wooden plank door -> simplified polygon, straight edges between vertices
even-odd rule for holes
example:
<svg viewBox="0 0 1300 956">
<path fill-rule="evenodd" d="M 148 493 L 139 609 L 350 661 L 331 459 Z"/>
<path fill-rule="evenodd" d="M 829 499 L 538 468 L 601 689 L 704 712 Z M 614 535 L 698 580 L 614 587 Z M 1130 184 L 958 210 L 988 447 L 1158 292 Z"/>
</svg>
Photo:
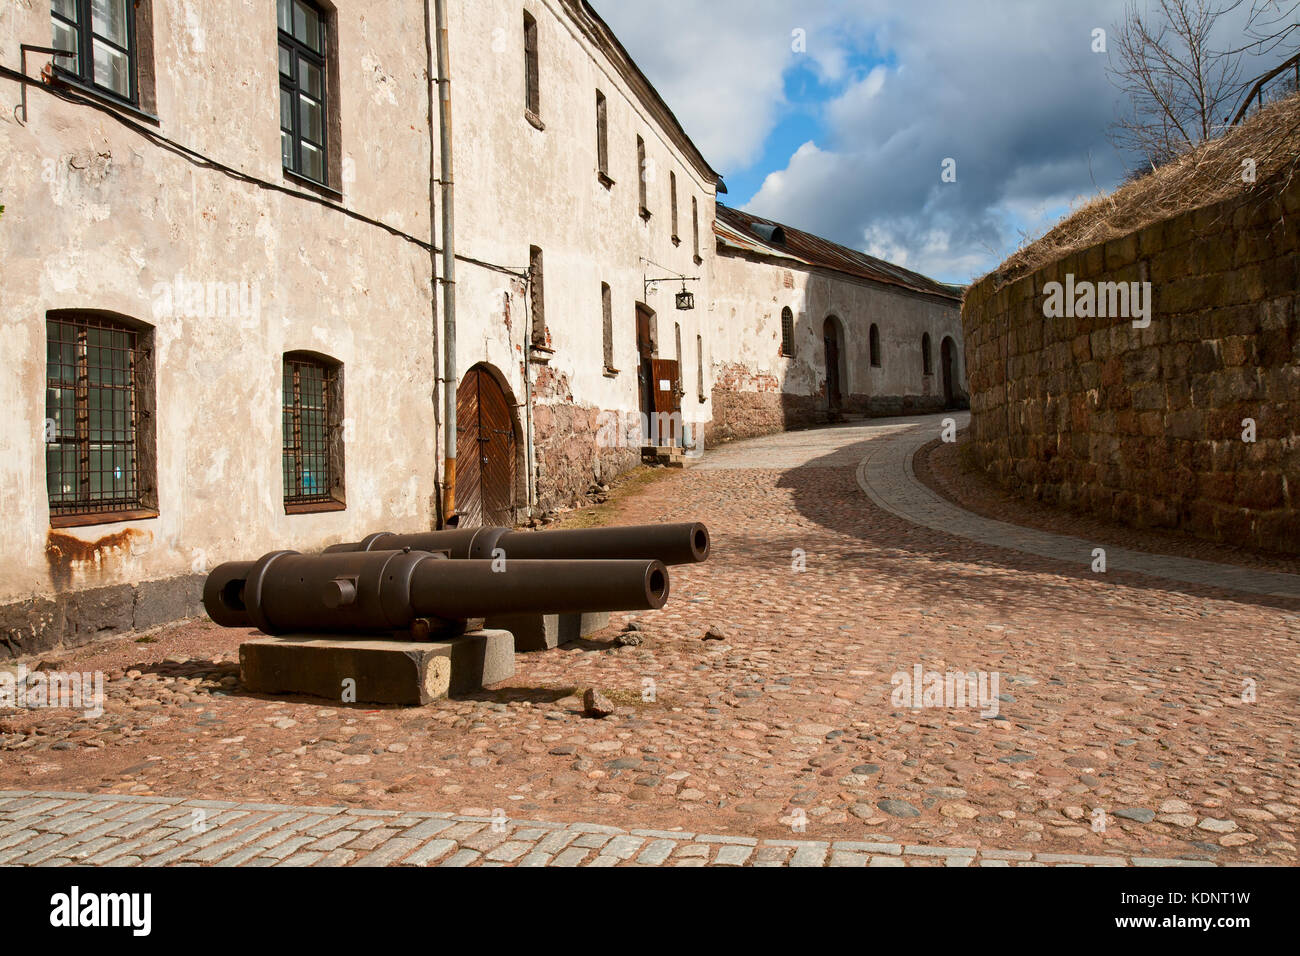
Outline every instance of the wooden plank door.
<svg viewBox="0 0 1300 956">
<path fill-rule="evenodd" d="M 517 442 L 509 400 L 496 379 L 487 370 L 476 368 L 466 374 L 458 389 L 456 482 L 457 510 L 460 527 L 477 527 L 487 525 L 511 526 L 514 521 L 514 512 Z"/>
<path fill-rule="evenodd" d="M 673 446 L 681 445 L 680 426 L 680 394 L 677 388 L 679 369 L 679 363 L 675 360 L 652 359 L 651 363 L 652 381 L 649 383 L 653 390 L 655 416 L 672 416 L 666 419 L 658 419 L 668 422 L 668 435 L 652 435 L 652 443 Z M 656 423 L 652 422 L 652 429 L 656 427 Z"/>
</svg>

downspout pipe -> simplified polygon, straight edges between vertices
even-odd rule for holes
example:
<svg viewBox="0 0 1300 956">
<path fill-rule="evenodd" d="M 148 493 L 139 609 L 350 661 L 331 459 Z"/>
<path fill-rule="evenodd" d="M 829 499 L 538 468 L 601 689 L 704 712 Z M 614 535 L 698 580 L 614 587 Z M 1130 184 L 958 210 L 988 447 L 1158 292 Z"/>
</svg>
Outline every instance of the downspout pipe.
<svg viewBox="0 0 1300 956">
<path fill-rule="evenodd" d="M 451 87 L 446 9 L 446 0 L 434 0 L 439 104 L 442 215 L 443 367 L 444 427 L 443 521 L 454 523 L 456 503 L 457 410 L 456 295 L 454 221 L 454 180 L 453 175 Z"/>
</svg>

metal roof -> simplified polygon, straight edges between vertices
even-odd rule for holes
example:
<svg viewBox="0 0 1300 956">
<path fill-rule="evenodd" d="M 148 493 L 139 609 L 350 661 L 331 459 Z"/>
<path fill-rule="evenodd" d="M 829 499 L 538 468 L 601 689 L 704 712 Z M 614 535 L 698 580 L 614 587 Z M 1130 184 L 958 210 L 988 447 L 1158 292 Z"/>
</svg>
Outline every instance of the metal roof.
<svg viewBox="0 0 1300 956">
<path fill-rule="evenodd" d="M 723 244 L 747 252 L 791 259 L 806 265 L 822 267 L 848 275 L 959 301 L 962 293 L 953 287 L 888 262 L 791 227 L 722 205 L 717 203 L 715 232 Z"/>
</svg>

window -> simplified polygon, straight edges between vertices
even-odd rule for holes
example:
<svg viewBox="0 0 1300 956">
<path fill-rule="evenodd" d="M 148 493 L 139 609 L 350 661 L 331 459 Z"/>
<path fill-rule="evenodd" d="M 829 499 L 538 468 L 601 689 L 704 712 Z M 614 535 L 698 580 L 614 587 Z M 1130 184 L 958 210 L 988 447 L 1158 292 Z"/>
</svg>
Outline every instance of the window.
<svg viewBox="0 0 1300 956">
<path fill-rule="evenodd" d="M 283 451 L 282 464 L 286 513 L 302 513 L 327 510 L 340 510 L 344 502 L 343 469 L 343 370 L 340 363 L 312 353 L 292 352 L 285 354 L 283 366 Z"/>
<path fill-rule="evenodd" d="M 650 176 L 650 171 L 647 160 L 645 143 L 642 137 L 638 136 L 636 140 L 638 176 L 639 180 L 639 211 L 642 218 L 648 220 L 651 214 L 648 208 L 648 180 Z"/>
<path fill-rule="evenodd" d="M 702 263 L 702 259 L 700 255 L 700 239 L 698 215 L 698 202 L 697 197 L 692 196 L 692 219 L 694 254 L 694 262 L 698 264 Z"/>
<path fill-rule="evenodd" d="M 869 334 L 869 351 L 870 365 L 874 367 L 881 367 L 881 356 L 879 330 L 877 325 L 874 323 L 870 325 Z"/>
<path fill-rule="evenodd" d="M 706 401 L 704 386 L 704 359 L 703 352 L 702 335 L 697 335 L 697 388 L 698 398 L 700 402 Z"/>
<path fill-rule="evenodd" d="M 285 170 L 324 185 L 328 185 L 327 140 L 327 78 L 328 22 L 321 10 L 306 0 L 278 0 L 278 42 L 282 163 Z"/>
<path fill-rule="evenodd" d="M 617 371 L 614 364 L 612 294 L 609 284 L 601 283 L 602 311 L 603 360 L 605 370 L 612 373 Z"/>
<path fill-rule="evenodd" d="M 609 176 L 608 151 L 608 133 L 607 104 L 605 96 L 598 90 L 596 94 L 597 152 L 598 179 L 607 187 L 612 185 L 613 181 Z"/>
<path fill-rule="evenodd" d="M 138 36 L 142 26 L 149 26 L 151 5 L 130 0 L 51 0 L 52 46 L 70 53 L 54 59 L 55 67 L 65 75 L 111 97 L 133 105 L 141 104 Z"/>
<path fill-rule="evenodd" d="M 922 351 L 923 365 L 923 375 L 931 375 L 933 372 L 932 366 L 931 345 L 931 341 L 929 333 L 923 334 L 921 347 Z"/>
<path fill-rule="evenodd" d="M 534 119 L 540 119 L 540 91 L 538 29 L 536 20 L 526 11 L 523 15 L 524 48 L 525 60 L 525 103 L 527 116 Z"/>
<path fill-rule="evenodd" d="M 674 323 L 675 339 L 675 352 L 677 364 L 677 369 L 675 386 L 679 393 L 684 392 L 682 380 L 682 372 L 684 364 L 684 357 L 682 349 L 682 342 L 681 327 L 680 323 Z"/>
<path fill-rule="evenodd" d="M 671 219 L 671 240 L 675 246 L 680 244 L 680 239 L 678 235 L 678 209 L 677 182 L 675 171 L 670 171 L 670 197 Z"/>
<path fill-rule="evenodd" d="M 152 330 L 95 313 L 53 312 L 47 316 L 46 475 L 52 526 L 84 525 L 156 516 Z"/>
<path fill-rule="evenodd" d="M 530 264 L 531 326 L 531 342 L 533 346 L 547 348 L 547 331 L 545 319 L 544 299 L 543 262 L 542 250 L 535 246 L 530 248 L 529 260 Z"/>
<path fill-rule="evenodd" d="M 786 357 L 794 357 L 794 324 L 792 311 L 788 306 L 782 309 L 781 320 L 781 354 Z"/>
</svg>

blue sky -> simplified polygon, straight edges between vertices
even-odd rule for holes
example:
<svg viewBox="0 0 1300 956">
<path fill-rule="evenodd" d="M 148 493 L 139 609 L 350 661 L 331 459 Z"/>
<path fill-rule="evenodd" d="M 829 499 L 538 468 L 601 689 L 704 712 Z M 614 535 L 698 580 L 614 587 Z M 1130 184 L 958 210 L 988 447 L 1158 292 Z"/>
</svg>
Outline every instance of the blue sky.
<svg viewBox="0 0 1300 956">
<path fill-rule="evenodd" d="M 944 281 L 964 283 L 993 269 L 1028 239 L 1036 238 L 1076 206 L 1120 183 L 1131 160 L 1117 154 L 1106 134 L 1122 103 L 1107 71 L 1110 54 L 1093 51 L 1094 30 L 1105 29 L 1109 40 L 1123 17 L 1125 0 L 655 0 L 592 0 L 713 165 L 724 174 L 729 191 L 722 201 L 893 261 Z M 939 180 L 945 158 L 957 163 L 956 183 Z"/>
</svg>

